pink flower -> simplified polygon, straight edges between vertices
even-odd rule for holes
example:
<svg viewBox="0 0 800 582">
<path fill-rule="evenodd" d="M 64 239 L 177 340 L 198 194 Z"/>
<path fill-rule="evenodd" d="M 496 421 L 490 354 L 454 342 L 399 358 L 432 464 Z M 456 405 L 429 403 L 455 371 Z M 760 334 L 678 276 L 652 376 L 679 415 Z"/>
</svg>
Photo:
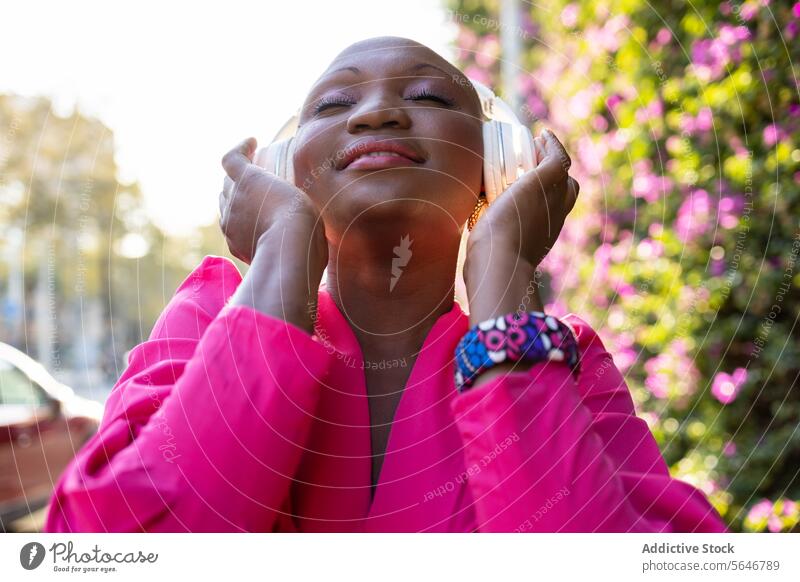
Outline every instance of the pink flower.
<svg viewBox="0 0 800 582">
<path fill-rule="evenodd" d="M 713 396 L 723 404 L 729 404 L 735 400 L 748 376 L 746 368 L 736 368 L 732 375 L 722 372 L 717 373 L 714 378 L 711 391 Z"/>
<path fill-rule="evenodd" d="M 783 132 L 778 127 L 776 124 L 769 124 L 763 131 L 763 140 L 766 146 L 770 146 L 774 145 L 783 136 Z"/>
<path fill-rule="evenodd" d="M 696 118 L 696 127 L 698 131 L 707 132 L 712 128 L 713 124 L 713 118 L 712 113 L 710 108 L 706 107 L 700 110 Z"/>
<path fill-rule="evenodd" d="M 533 19 L 531 14 L 529 10 L 523 10 L 522 13 L 522 18 L 521 27 L 526 37 L 533 37 L 537 36 L 539 31 L 537 23 Z"/>
<path fill-rule="evenodd" d="M 647 377 L 645 381 L 645 387 L 657 398 L 667 398 L 674 399 L 674 404 L 678 407 L 685 405 L 688 398 L 696 391 L 699 374 L 693 359 L 689 354 L 685 340 L 678 339 L 672 341 L 661 353 L 645 362 L 644 366 Z"/>
<path fill-rule="evenodd" d="M 604 142 L 595 142 L 589 137 L 585 136 L 578 139 L 577 153 L 582 166 L 589 174 L 598 175 L 602 171 L 603 163 L 607 153 L 607 147 Z"/>
<path fill-rule="evenodd" d="M 713 259 L 710 265 L 710 272 L 712 276 L 719 277 L 725 272 L 726 262 L 722 259 L 719 260 Z"/>
<path fill-rule="evenodd" d="M 752 3 L 747 2 L 741 5 L 739 12 L 739 16 L 744 20 L 748 21 L 752 19 L 756 14 L 758 10 L 758 6 Z"/>
<path fill-rule="evenodd" d="M 748 150 L 744 146 L 742 140 L 737 136 L 732 136 L 730 140 L 730 146 L 734 151 L 736 155 L 740 157 L 744 157 L 748 156 Z"/>
<path fill-rule="evenodd" d="M 696 117 L 694 117 L 686 112 L 682 115 L 680 120 L 681 132 L 692 135 L 699 132 L 708 132 L 713 126 L 713 115 L 711 109 L 707 107 L 701 109 Z"/>
<path fill-rule="evenodd" d="M 679 209 L 675 225 L 676 234 L 681 241 L 685 243 L 692 241 L 706 232 L 709 227 L 709 218 L 711 215 L 711 200 L 706 190 L 699 189 L 693 191 L 690 195 L 681 205 Z"/>
<path fill-rule="evenodd" d="M 672 34 L 668 28 L 661 28 L 657 34 L 655 39 L 658 45 L 662 46 L 667 44 L 672 38 Z"/>
<path fill-rule="evenodd" d="M 491 67 L 496 61 L 500 54 L 500 45 L 496 35 L 486 35 L 483 39 L 475 56 L 475 61 L 478 66 L 485 68 Z"/>
<path fill-rule="evenodd" d="M 753 506 L 748 513 L 746 519 L 755 523 L 759 522 L 768 518 L 773 512 L 773 504 L 769 499 L 764 499 Z"/>
<path fill-rule="evenodd" d="M 623 374 L 627 372 L 636 361 L 637 357 L 637 352 L 631 348 L 622 348 L 615 351 L 613 359 L 617 367 Z"/>
<path fill-rule="evenodd" d="M 800 26 L 797 21 L 790 21 L 784 30 L 785 35 L 788 40 L 793 40 L 798 34 L 800 30 Z"/>
<path fill-rule="evenodd" d="M 619 130 L 615 130 L 608 135 L 607 142 L 609 148 L 614 151 L 622 151 L 626 147 L 628 142 L 623 131 Z"/>
<path fill-rule="evenodd" d="M 569 100 L 569 112 L 578 119 L 584 119 L 588 117 L 592 111 L 592 106 L 593 96 L 591 91 L 587 89 L 579 91 Z"/>
<path fill-rule="evenodd" d="M 470 78 L 474 79 L 482 83 L 487 85 L 491 85 L 491 78 L 488 72 L 482 68 L 472 65 L 467 67 L 464 71 L 465 75 Z"/>
<path fill-rule="evenodd" d="M 645 387 L 657 398 L 664 398 L 668 395 L 669 381 L 669 377 L 666 373 L 659 371 L 656 365 L 652 365 L 645 382 Z M 649 364 L 655 360 L 649 360 L 645 366 L 646 370 L 647 370 Z"/>
<path fill-rule="evenodd" d="M 663 117 L 663 104 L 661 100 L 655 97 L 646 107 L 637 110 L 636 115 L 637 120 L 641 123 L 647 122 L 651 119 L 657 119 Z"/>
<path fill-rule="evenodd" d="M 606 119 L 601 115 L 594 115 L 591 122 L 592 124 L 592 128 L 596 131 L 600 133 L 605 132 L 608 128 L 608 123 Z"/>
<path fill-rule="evenodd" d="M 563 302 L 557 299 L 551 302 L 550 302 L 545 305 L 545 311 L 550 314 L 556 317 L 561 317 L 565 316 L 568 312 L 567 305 Z"/>
<path fill-rule="evenodd" d="M 736 454 L 737 448 L 734 442 L 728 440 L 723 447 L 722 451 L 725 456 L 730 457 Z"/>
<path fill-rule="evenodd" d="M 722 197 L 718 205 L 719 223 L 723 228 L 732 229 L 738 225 L 740 215 L 744 205 L 744 201 L 743 196 L 737 194 Z"/>
<path fill-rule="evenodd" d="M 606 103 L 608 109 L 613 112 L 614 110 L 623 100 L 622 96 L 617 94 L 613 94 L 607 98 Z"/>
<path fill-rule="evenodd" d="M 687 113 L 681 114 L 680 123 L 681 132 L 692 135 L 696 132 L 696 119 L 691 115 Z"/>
<path fill-rule="evenodd" d="M 635 198 L 642 198 L 649 202 L 655 202 L 668 194 L 672 186 L 672 181 L 667 177 L 654 174 L 651 169 L 652 163 L 648 160 L 636 164 L 632 188 L 632 193 Z"/>
<path fill-rule="evenodd" d="M 664 249 L 663 244 L 659 241 L 648 238 L 644 238 L 637 247 L 637 253 L 640 258 L 646 260 L 651 260 L 662 256 Z"/>
<path fill-rule="evenodd" d="M 691 51 L 691 60 L 694 71 L 700 80 L 705 81 L 715 80 L 721 76 L 731 62 L 738 62 L 741 58 L 740 44 L 750 38 L 750 32 L 746 26 L 733 26 L 726 24 L 721 24 L 716 38 L 699 39 L 692 44 Z"/>
<path fill-rule="evenodd" d="M 634 286 L 626 282 L 622 282 L 617 285 L 616 289 L 616 293 L 623 297 L 628 297 L 636 295 L 636 290 Z"/>
<path fill-rule="evenodd" d="M 783 523 L 780 517 L 773 514 L 768 517 L 768 528 L 770 532 L 775 533 L 780 532 L 783 528 Z"/>
<path fill-rule="evenodd" d="M 736 27 L 726 24 L 721 24 L 719 32 L 719 39 L 728 46 L 733 45 L 740 41 L 750 40 L 750 32 L 748 28 L 744 26 L 736 26 Z"/>
<path fill-rule="evenodd" d="M 574 27 L 577 23 L 578 19 L 578 14 L 579 10 L 577 4 L 567 4 L 562 11 L 560 16 L 561 22 L 564 26 L 570 28 Z"/>
<path fill-rule="evenodd" d="M 714 80 L 721 76 L 730 61 L 729 47 L 722 41 L 715 39 L 701 39 L 694 42 L 691 49 L 691 58 L 692 64 L 699 78 L 704 81 Z"/>
<path fill-rule="evenodd" d="M 615 51 L 619 48 L 621 36 L 627 37 L 629 33 L 628 24 L 629 26 L 629 18 L 625 15 L 621 14 L 612 17 L 607 20 L 603 30 L 607 35 L 604 47 L 607 51 L 611 52 Z"/>
<path fill-rule="evenodd" d="M 458 30 L 457 41 L 457 45 L 466 49 L 473 49 L 477 42 L 477 36 L 475 32 L 471 29 L 463 26 L 459 26 Z"/>
</svg>

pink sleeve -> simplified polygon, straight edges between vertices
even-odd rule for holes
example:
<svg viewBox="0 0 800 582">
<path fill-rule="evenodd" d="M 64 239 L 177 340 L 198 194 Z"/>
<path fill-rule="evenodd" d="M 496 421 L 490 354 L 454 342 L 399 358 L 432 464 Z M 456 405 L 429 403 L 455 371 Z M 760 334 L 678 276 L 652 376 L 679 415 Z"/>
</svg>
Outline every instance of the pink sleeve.
<svg viewBox="0 0 800 582">
<path fill-rule="evenodd" d="M 582 319 L 570 316 L 582 353 L 582 370 L 577 384 L 565 365 L 558 363 L 539 363 L 527 370 L 500 376 L 453 399 L 453 409 L 464 444 L 469 482 L 481 531 L 571 532 L 726 532 L 725 524 L 701 492 L 685 482 L 672 478 L 646 423 L 635 415 L 632 399 L 623 378 L 594 330 Z"/>
<path fill-rule="evenodd" d="M 49 510 L 45 532 L 214 531 L 269 531 L 286 518 L 280 510 L 287 506 L 288 491 L 309 430 L 329 356 L 323 346 L 300 328 L 246 307 L 223 307 L 241 278 L 232 263 L 219 257 L 207 257 L 181 286 L 155 326 L 150 339 L 132 350 L 128 367 L 110 394 L 98 433 L 81 450 L 60 478 Z"/>
</svg>

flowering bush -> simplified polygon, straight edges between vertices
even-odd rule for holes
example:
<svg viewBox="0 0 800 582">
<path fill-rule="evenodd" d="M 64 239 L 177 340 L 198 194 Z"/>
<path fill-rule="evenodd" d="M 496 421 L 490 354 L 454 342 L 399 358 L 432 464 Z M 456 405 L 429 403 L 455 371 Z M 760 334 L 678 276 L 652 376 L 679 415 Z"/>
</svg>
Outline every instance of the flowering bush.
<svg viewBox="0 0 800 582">
<path fill-rule="evenodd" d="M 519 74 L 512 80 L 522 98 L 520 116 L 536 130 L 541 121 L 562 137 L 573 158 L 573 173 L 581 184 L 581 198 L 560 239 L 542 265 L 549 283 L 548 310 L 557 315 L 570 311 L 582 314 L 596 327 L 627 380 L 640 415 L 647 420 L 674 475 L 702 489 L 735 531 L 785 531 L 797 528 L 800 491 L 800 346 L 797 322 L 800 281 L 800 145 L 797 138 L 800 119 L 796 62 L 800 53 L 800 5 L 756 0 L 647 3 L 641 0 L 522 3 L 520 25 L 509 28 L 492 0 L 449 0 L 450 14 L 458 26 L 458 59 L 466 75 L 500 88 L 500 36 L 519 35 L 523 45 Z"/>
</svg>

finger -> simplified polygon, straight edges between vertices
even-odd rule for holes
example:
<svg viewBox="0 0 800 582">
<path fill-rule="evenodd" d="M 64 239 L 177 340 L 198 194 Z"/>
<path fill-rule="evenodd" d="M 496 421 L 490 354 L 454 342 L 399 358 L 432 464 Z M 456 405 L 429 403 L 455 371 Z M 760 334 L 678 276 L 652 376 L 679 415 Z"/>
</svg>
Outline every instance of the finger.
<svg viewBox="0 0 800 582">
<path fill-rule="evenodd" d="M 219 195 L 219 200 L 220 216 L 224 217 L 226 208 L 229 206 L 229 203 L 234 186 L 234 182 L 226 175 L 223 181 L 223 187 Z"/>
<path fill-rule="evenodd" d="M 544 139 L 540 136 L 534 137 L 534 151 L 536 159 L 535 167 L 536 166 L 541 163 L 545 156 L 544 147 Z"/>
<path fill-rule="evenodd" d="M 544 144 L 544 157 L 536 169 L 535 173 L 545 186 L 550 186 L 565 181 L 567 177 L 567 171 L 571 162 L 564 149 L 551 133 L 547 130 L 541 133 Z"/>
<path fill-rule="evenodd" d="M 571 166 L 571 159 L 562 143 L 560 141 L 551 130 L 547 129 L 542 133 L 546 144 L 545 149 L 548 153 L 551 151 L 556 154 L 564 165 L 564 170 L 568 171 Z"/>
<path fill-rule="evenodd" d="M 228 199 L 223 190 L 219 195 L 219 204 L 220 222 L 224 219 L 226 210 L 228 206 Z"/>
<path fill-rule="evenodd" d="M 222 195 L 224 195 L 226 199 L 230 198 L 235 189 L 235 184 L 228 175 L 224 177 Z"/>
<path fill-rule="evenodd" d="M 574 206 L 578 197 L 580 188 L 579 184 L 573 177 L 568 177 L 568 186 L 567 190 L 570 204 L 570 211 Z"/>
<path fill-rule="evenodd" d="M 239 180 L 244 173 L 246 169 L 252 162 L 252 157 L 257 144 L 255 138 L 248 138 L 227 153 L 222 159 L 222 165 L 229 177 L 235 181 Z"/>
</svg>

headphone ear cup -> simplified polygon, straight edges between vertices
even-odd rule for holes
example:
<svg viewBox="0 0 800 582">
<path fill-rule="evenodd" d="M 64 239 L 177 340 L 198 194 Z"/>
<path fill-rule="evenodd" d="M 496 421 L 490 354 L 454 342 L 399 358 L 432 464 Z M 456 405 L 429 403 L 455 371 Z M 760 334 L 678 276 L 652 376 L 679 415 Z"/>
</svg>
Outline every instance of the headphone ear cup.
<svg viewBox="0 0 800 582">
<path fill-rule="evenodd" d="M 497 122 L 498 133 L 499 151 L 500 169 L 499 167 L 501 192 L 506 190 L 517 178 L 517 149 L 514 142 L 515 134 L 515 129 L 511 124 L 503 122 Z"/>
<path fill-rule="evenodd" d="M 490 204 L 524 173 L 534 169 L 537 163 L 533 138 L 529 128 L 520 124 L 514 124 L 494 120 L 484 122 L 484 178 L 486 185 L 487 202 Z"/>
<path fill-rule="evenodd" d="M 276 175 L 281 178 L 294 184 L 294 171 L 292 158 L 294 150 L 294 141 L 292 137 L 286 139 L 273 142 L 266 147 L 259 150 L 254 158 L 253 163 Z"/>
<path fill-rule="evenodd" d="M 502 192 L 500 181 L 500 175 L 501 161 L 499 158 L 499 138 L 497 124 L 499 122 L 492 120 L 483 122 L 483 138 L 484 148 L 483 171 L 483 177 L 487 203 L 492 204 L 497 196 Z"/>
<path fill-rule="evenodd" d="M 295 146 L 295 142 L 294 138 L 289 138 L 286 148 L 285 161 L 285 178 L 290 184 L 295 185 L 294 167 L 293 160 Z"/>
<path fill-rule="evenodd" d="M 520 136 L 520 144 L 518 152 L 521 158 L 519 164 L 523 171 L 523 173 L 532 170 L 537 166 L 539 161 L 536 153 L 533 136 L 530 130 L 527 126 L 521 125 L 519 126 Z"/>
</svg>

